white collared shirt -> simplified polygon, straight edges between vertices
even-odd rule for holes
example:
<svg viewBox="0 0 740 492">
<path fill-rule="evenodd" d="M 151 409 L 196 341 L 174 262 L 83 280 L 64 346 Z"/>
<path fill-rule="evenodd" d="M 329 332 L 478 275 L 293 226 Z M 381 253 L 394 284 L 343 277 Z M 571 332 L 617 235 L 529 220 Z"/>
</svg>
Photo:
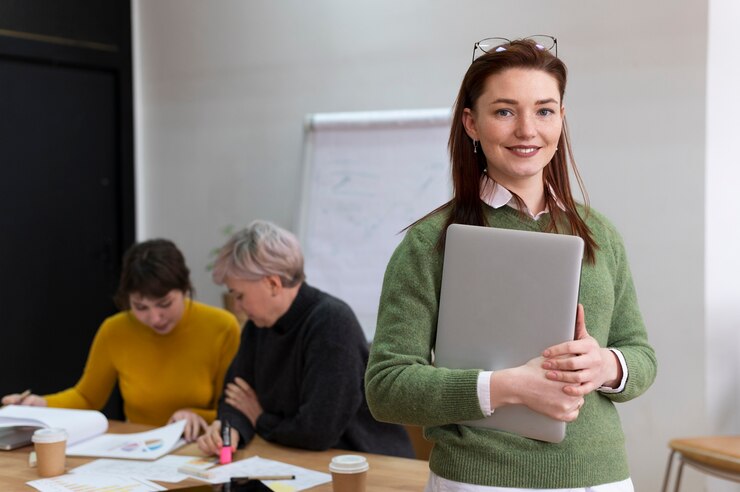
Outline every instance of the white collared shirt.
<svg viewBox="0 0 740 492">
<path fill-rule="evenodd" d="M 480 186 L 480 196 L 482 201 L 495 209 L 501 208 L 502 206 L 507 205 L 519 211 L 519 205 L 513 194 L 506 188 L 502 186 L 484 174 L 481 179 Z M 543 215 L 549 212 L 547 207 L 536 215 L 531 213 L 525 204 L 523 212 L 536 221 Z M 566 211 L 565 207 L 555 194 L 554 190 L 548 185 L 549 192 L 555 198 L 555 202 L 561 210 Z"/>
</svg>

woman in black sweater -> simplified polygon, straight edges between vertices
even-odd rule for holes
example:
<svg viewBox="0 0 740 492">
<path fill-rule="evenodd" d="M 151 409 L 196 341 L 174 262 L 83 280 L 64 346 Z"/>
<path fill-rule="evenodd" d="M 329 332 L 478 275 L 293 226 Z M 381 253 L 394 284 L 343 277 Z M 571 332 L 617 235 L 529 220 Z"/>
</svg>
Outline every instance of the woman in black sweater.
<svg viewBox="0 0 740 492">
<path fill-rule="evenodd" d="M 305 283 L 301 248 L 293 234 L 269 222 L 255 221 L 245 229 L 235 234 L 221 250 L 215 265 L 213 277 L 216 283 L 225 284 L 249 320 L 243 328 L 240 348 L 226 375 L 224 392 L 218 410 L 218 418 L 198 441 L 203 452 L 217 454 L 221 445 L 221 422 L 228 421 L 232 428 L 232 449 L 249 442 L 255 433 L 269 441 L 289 446 L 318 450 L 332 448 L 409 457 L 413 457 L 413 450 L 403 427 L 376 421 L 369 412 L 364 392 L 364 373 L 368 357 L 367 342 L 355 315 L 346 303 Z"/>
</svg>

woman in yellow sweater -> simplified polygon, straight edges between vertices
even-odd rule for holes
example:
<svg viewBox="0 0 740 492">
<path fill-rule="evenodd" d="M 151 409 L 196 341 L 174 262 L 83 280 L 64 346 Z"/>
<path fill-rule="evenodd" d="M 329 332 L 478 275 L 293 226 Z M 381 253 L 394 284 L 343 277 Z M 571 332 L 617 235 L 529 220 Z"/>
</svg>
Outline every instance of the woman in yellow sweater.
<svg viewBox="0 0 740 492">
<path fill-rule="evenodd" d="M 191 300 L 192 288 L 183 255 L 171 240 L 157 239 L 140 243 L 131 247 L 124 256 L 122 274 L 115 301 L 123 311 L 104 320 L 94 339 L 82 377 L 74 387 L 51 395 L 15 394 L 4 396 L 2 404 L 14 404 L 87 409 L 101 409 L 107 401 L 114 386 L 118 382 L 124 402 L 124 412 L 130 422 L 160 426 L 178 420 L 186 420 L 185 439 L 192 440 L 214 420 L 225 373 L 238 348 L 239 328 L 237 320 L 231 313 Z"/>
</svg>

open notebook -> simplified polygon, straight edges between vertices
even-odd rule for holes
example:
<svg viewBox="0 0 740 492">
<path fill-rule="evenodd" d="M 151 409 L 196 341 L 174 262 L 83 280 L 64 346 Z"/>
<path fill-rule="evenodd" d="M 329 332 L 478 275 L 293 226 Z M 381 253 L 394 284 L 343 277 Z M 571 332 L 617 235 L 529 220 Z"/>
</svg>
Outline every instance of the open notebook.
<svg viewBox="0 0 740 492">
<path fill-rule="evenodd" d="M 104 415 L 98 411 L 22 406 L 9 405 L 0 409 L 0 429 L 8 433 L 9 429 L 25 428 L 29 438 L 22 445 L 30 445 L 30 436 L 36 429 L 47 427 L 63 428 L 67 431 L 68 437 L 66 455 L 71 456 L 79 456 L 154 460 L 185 444 L 181 438 L 186 422 L 183 420 L 145 432 L 129 434 L 106 434 L 108 422 Z"/>
<path fill-rule="evenodd" d="M 5 439 L 0 439 L 0 449 L 10 449 L 31 444 L 31 436 L 38 428 L 64 428 L 68 435 L 68 446 L 94 437 L 105 433 L 108 427 L 108 422 L 105 416 L 98 411 L 86 410 L 61 409 L 41 407 L 10 405 L 0 408 L 0 435 Z"/>
</svg>

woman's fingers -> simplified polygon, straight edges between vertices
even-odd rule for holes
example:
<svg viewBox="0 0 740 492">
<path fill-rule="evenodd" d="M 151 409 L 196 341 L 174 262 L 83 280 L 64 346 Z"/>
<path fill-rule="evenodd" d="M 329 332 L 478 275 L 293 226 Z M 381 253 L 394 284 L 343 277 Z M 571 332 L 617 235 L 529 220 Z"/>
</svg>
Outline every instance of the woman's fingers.
<svg viewBox="0 0 740 492">
<path fill-rule="evenodd" d="M 207 454 L 218 454 L 219 450 L 222 445 L 220 434 L 221 424 L 217 419 L 198 440 L 198 446 L 201 451 Z"/>
<path fill-rule="evenodd" d="M 563 391 L 570 396 L 583 396 L 597 389 L 600 385 L 595 382 L 596 375 L 596 371 L 587 369 L 576 371 L 547 371 L 545 375 L 547 379 L 564 383 Z"/>
<path fill-rule="evenodd" d="M 239 377 L 236 377 L 234 381 L 237 386 L 244 391 L 247 392 L 251 391 L 251 388 L 249 384 L 243 379 Z"/>
<path fill-rule="evenodd" d="M 207 433 L 202 436 L 198 439 L 198 446 L 201 451 L 206 454 L 218 454 L 217 449 L 219 448 L 215 444 L 211 435 Z"/>
<path fill-rule="evenodd" d="M 570 396 L 584 396 L 590 393 L 595 390 L 597 386 L 591 383 L 576 385 L 568 385 L 563 388 L 564 393 Z"/>
<path fill-rule="evenodd" d="M 234 381 L 226 385 L 226 392 L 233 395 L 236 394 L 242 394 L 246 395 L 254 392 L 250 385 L 244 380 L 242 378 L 236 377 Z"/>
<path fill-rule="evenodd" d="M 586 369 L 581 370 L 571 371 L 558 371 L 550 370 L 545 373 L 547 379 L 566 383 L 581 384 L 590 381 L 592 378 L 592 371 Z"/>
<path fill-rule="evenodd" d="M 577 309 L 574 336 L 574 340 L 565 342 L 549 347 L 543 351 L 542 355 L 546 358 L 550 358 L 571 355 L 576 355 L 584 353 L 596 341 L 588 334 L 585 321 L 585 312 L 582 304 L 578 304 Z M 587 342 L 585 345 L 583 342 Z"/>
<path fill-rule="evenodd" d="M 202 433 L 200 432 L 207 433 L 208 429 L 208 425 L 204 418 L 196 414 L 196 419 L 194 423 L 194 432 L 193 441 L 196 437 Z"/>
<path fill-rule="evenodd" d="M 3 405 L 17 405 L 20 400 L 21 395 L 19 394 L 8 394 L 3 397 L 1 401 Z"/>
<path fill-rule="evenodd" d="M 183 433 L 185 439 L 189 442 L 195 441 L 201 433 L 201 431 L 208 432 L 208 425 L 202 417 L 193 411 L 185 409 L 181 409 L 173 413 L 168 423 L 174 422 L 180 420 L 184 420 L 186 421 Z"/>
<path fill-rule="evenodd" d="M 183 435 L 186 441 L 190 442 L 192 439 L 192 429 L 191 418 L 190 414 L 186 414 L 182 412 L 178 412 L 179 416 L 179 420 L 185 420 L 185 426 L 183 430 Z"/>
<path fill-rule="evenodd" d="M 189 442 L 195 441 L 200 433 L 200 424 L 198 419 L 201 418 L 197 414 L 193 414 L 192 416 L 188 418 L 188 422 L 187 426 L 189 430 L 189 436 L 186 436 L 186 440 Z"/>
<path fill-rule="evenodd" d="M 19 394 L 13 394 L 5 395 L 0 402 L 4 405 L 15 405 L 38 406 L 47 406 L 46 401 L 43 397 L 34 394 L 30 394 L 26 392 Z"/>
<path fill-rule="evenodd" d="M 566 361 L 574 357 L 588 352 L 598 346 L 598 342 L 592 337 L 588 336 L 588 337 L 581 339 L 566 342 L 550 347 L 543 351 L 542 356 L 549 361 Z"/>
<path fill-rule="evenodd" d="M 187 441 L 189 442 L 189 434 L 188 423 L 187 419 L 183 419 L 181 420 L 185 420 L 185 425 L 183 429 L 182 437 Z"/>
<path fill-rule="evenodd" d="M 565 415 L 563 420 L 566 422 L 571 422 L 575 421 L 578 417 L 580 413 L 580 411 L 585 401 L 581 399 L 579 403 L 569 412 Z"/>
<path fill-rule="evenodd" d="M 211 430 L 209 434 L 209 452 L 212 454 L 218 454 L 220 448 L 222 444 L 219 432 Z"/>
<path fill-rule="evenodd" d="M 577 340 L 583 339 L 588 337 L 589 335 L 586 329 L 584 308 L 582 304 L 578 304 L 577 311 L 575 331 L 574 339 Z"/>
<path fill-rule="evenodd" d="M 225 390 L 226 395 L 233 398 L 237 398 L 248 395 L 251 390 L 247 385 L 247 389 L 246 389 L 233 383 L 228 383 Z"/>
<path fill-rule="evenodd" d="M 199 416 L 198 415 L 199 422 L 199 426 L 201 430 L 205 433 L 208 429 L 208 425 L 206 421 L 203 417 Z"/>
</svg>

